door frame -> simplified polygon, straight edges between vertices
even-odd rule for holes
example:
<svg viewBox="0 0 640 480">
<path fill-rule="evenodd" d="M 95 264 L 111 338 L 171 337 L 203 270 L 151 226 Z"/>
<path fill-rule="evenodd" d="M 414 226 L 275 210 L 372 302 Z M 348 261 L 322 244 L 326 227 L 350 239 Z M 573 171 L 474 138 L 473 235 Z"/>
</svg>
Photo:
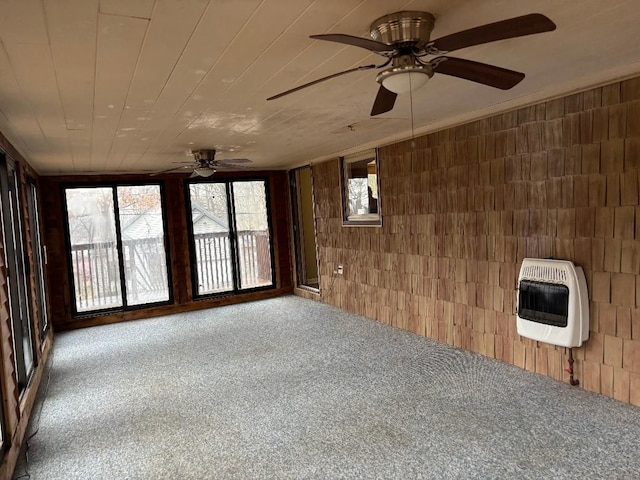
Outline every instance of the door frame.
<svg viewBox="0 0 640 480">
<path fill-rule="evenodd" d="M 319 285 L 320 269 L 315 210 L 313 171 L 311 164 L 290 170 L 289 174 L 291 205 L 291 213 L 294 254 L 295 274 L 295 283 L 297 287 L 306 289 L 316 292 L 320 292 Z M 318 278 L 316 279 L 318 284 L 317 288 L 309 285 L 306 266 L 305 234 L 302 225 L 301 195 L 299 178 L 300 172 L 305 169 L 309 169 L 311 182 L 311 194 L 312 210 L 314 230 L 313 234 L 314 240 L 316 265 Z"/>
</svg>

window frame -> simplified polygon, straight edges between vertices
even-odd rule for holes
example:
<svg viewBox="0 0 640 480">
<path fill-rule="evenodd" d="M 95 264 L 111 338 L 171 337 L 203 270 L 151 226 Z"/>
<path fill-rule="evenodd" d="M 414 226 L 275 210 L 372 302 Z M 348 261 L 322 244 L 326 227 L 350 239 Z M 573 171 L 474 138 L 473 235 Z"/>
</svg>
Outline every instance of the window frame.
<svg viewBox="0 0 640 480">
<path fill-rule="evenodd" d="M 175 304 L 171 263 L 170 242 L 168 226 L 166 194 L 164 181 L 160 180 L 139 181 L 112 181 L 90 182 L 68 182 L 60 185 L 61 203 L 63 210 L 65 250 L 69 283 L 69 300 L 72 318 L 77 319 L 88 318 L 108 313 L 132 311 Z M 78 312 L 75 299 L 75 289 L 69 225 L 69 217 L 66 199 L 66 190 L 78 188 L 111 188 L 114 201 L 114 216 L 116 239 L 116 246 L 118 258 L 122 300 L 123 305 L 119 306 Z M 122 187 L 146 186 L 144 185 L 155 185 L 159 187 L 163 229 L 167 276 L 168 300 L 141 304 L 129 305 L 127 299 L 124 254 L 122 244 L 117 188 Z"/>
<path fill-rule="evenodd" d="M 382 217 L 380 181 L 379 150 L 375 148 L 339 158 L 340 180 L 341 205 L 342 211 L 342 226 L 363 226 L 382 227 Z M 376 172 L 376 186 L 378 195 L 377 202 L 377 213 L 373 214 L 369 213 L 365 214 L 349 215 L 349 190 L 348 181 L 350 177 L 347 176 L 348 169 L 345 167 L 349 164 L 369 159 L 375 160 Z"/>
<path fill-rule="evenodd" d="M 185 206 L 186 210 L 189 253 L 189 260 L 190 276 L 192 284 L 192 300 L 201 300 L 222 297 L 233 296 L 262 291 L 271 290 L 278 288 L 275 266 L 275 254 L 273 230 L 273 222 L 270 183 L 268 176 L 250 176 L 252 177 L 229 178 L 196 177 L 184 179 Z M 228 218 L 232 272 L 233 288 L 225 291 L 202 294 L 198 293 L 198 277 L 196 251 L 192 213 L 192 207 L 190 185 L 195 184 L 206 184 L 209 183 L 224 184 L 227 197 L 227 214 Z M 267 221 L 269 236 L 271 279 L 270 285 L 247 288 L 240 288 L 240 261 L 237 252 L 237 233 L 235 213 L 235 199 L 233 189 L 233 182 L 251 182 L 258 181 L 263 182 L 265 190 L 265 198 Z"/>
<path fill-rule="evenodd" d="M 27 206 L 30 217 L 30 226 L 32 233 L 32 252 L 35 271 L 33 272 L 34 276 L 36 297 L 35 299 L 39 310 L 38 321 L 38 326 L 43 339 L 50 327 L 48 296 L 46 281 L 46 248 L 43 241 L 39 189 L 36 179 L 29 175 L 26 180 L 27 190 Z"/>
</svg>

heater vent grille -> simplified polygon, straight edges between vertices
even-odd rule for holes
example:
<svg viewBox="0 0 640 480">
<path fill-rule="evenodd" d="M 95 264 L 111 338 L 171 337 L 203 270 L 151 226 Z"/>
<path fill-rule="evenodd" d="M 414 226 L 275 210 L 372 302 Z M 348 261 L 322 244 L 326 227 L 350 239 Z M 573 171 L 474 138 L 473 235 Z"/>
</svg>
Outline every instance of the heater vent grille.
<svg viewBox="0 0 640 480">
<path fill-rule="evenodd" d="M 521 268 L 520 279 L 526 279 L 546 282 L 567 284 L 568 279 L 568 274 L 566 269 L 554 266 L 532 265 L 528 265 Z"/>
</svg>

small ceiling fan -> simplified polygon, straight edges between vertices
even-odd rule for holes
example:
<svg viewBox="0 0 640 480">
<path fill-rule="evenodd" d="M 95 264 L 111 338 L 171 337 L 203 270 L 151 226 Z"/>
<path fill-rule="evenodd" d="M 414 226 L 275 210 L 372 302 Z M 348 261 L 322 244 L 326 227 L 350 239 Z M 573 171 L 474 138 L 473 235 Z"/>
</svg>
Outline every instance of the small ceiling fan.
<svg viewBox="0 0 640 480">
<path fill-rule="evenodd" d="M 194 161 L 188 162 L 173 162 L 176 163 L 183 163 L 185 165 L 154 173 L 151 175 L 158 175 L 163 173 L 176 172 L 183 170 L 193 170 L 190 178 L 197 177 L 208 177 L 214 174 L 219 168 L 240 169 L 245 169 L 250 168 L 239 164 L 251 163 L 251 160 L 244 158 L 238 158 L 215 160 L 216 149 L 204 149 L 202 150 L 193 150 L 190 154 L 194 156 Z"/>
<path fill-rule="evenodd" d="M 330 79 L 356 71 L 388 67 L 375 77 L 380 86 L 370 116 L 382 114 L 393 109 L 397 95 L 414 91 L 421 87 L 436 73 L 453 76 L 505 90 L 512 88 L 526 76 L 522 73 L 491 65 L 443 55 L 456 50 L 485 43 L 555 30 L 556 26 L 548 17 L 537 13 L 520 16 L 480 26 L 445 36 L 431 41 L 430 36 L 436 18 L 428 12 L 414 11 L 402 11 L 383 16 L 372 23 L 370 29 L 371 39 L 342 34 L 312 35 L 310 38 L 360 47 L 385 57 L 386 61 L 379 65 L 364 65 L 318 79 L 273 96 L 266 100 L 273 100 Z M 430 60 L 424 60 L 428 56 L 436 56 Z"/>
</svg>

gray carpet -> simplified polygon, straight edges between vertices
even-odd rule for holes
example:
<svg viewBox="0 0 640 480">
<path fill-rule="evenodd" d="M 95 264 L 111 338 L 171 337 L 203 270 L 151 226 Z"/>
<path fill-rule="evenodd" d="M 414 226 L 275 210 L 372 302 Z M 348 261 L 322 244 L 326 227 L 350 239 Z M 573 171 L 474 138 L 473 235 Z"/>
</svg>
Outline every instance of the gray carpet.
<svg viewBox="0 0 640 480">
<path fill-rule="evenodd" d="M 63 333 L 56 336 L 50 381 L 39 419 L 36 436 L 30 442 L 28 469 L 32 479 L 97 479 L 414 478 L 640 478 L 640 409 L 483 357 L 444 345 L 299 297 L 286 297 L 234 306 Z"/>
</svg>

